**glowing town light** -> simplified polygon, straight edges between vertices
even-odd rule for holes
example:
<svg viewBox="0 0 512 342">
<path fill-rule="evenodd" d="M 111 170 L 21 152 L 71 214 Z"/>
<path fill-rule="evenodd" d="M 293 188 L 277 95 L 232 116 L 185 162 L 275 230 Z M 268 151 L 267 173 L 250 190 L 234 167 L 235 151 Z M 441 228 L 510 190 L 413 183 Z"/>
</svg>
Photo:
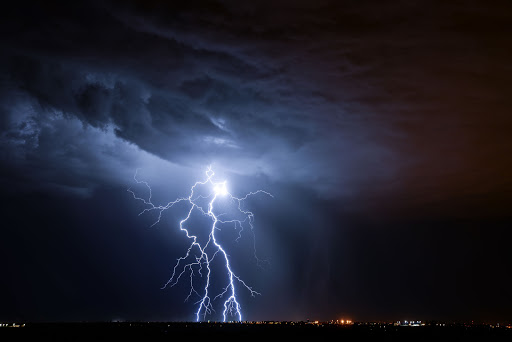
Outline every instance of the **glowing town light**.
<svg viewBox="0 0 512 342">
<path fill-rule="evenodd" d="M 152 201 L 152 191 L 149 183 L 137 179 L 137 171 L 134 176 L 135 183 L 144 185 L 149 193 L 147 198 L 138 197 L 132 190 L 128 189 L 134 198 L 142 202 L 146 207 L 139 215 L 151 211 L 158 212 L 157 220 L 152 224 L 154 225 L 160 222 L 163 212 L 178 203 L 184 202 L 189 204 L 186 215 L 179 223 L 180 231 L 184 232 L 190 243 L 185 253 L 177 259 L 171 276 L 163 288 L 175 286 L 185 275 L 189 276 L 190 290 L 185 302 L 192 296 L 198 296 L 196 316 L 197 321 L 203 320 L 214 311 L 213 304 L 217 299 L 224 298 L 222 317 L 224 322 L 230 317 L 234 317 L 237 321 L 242 321 L 241 307 L 237 297 L 237 289 L 245 289 L 253 296 L 259 293 L 246 284 L 234 271 L 230 262 L 229 255 L 218 239 L 216 234 L 221 225 L 232 224 L 235 229 L 239 229 L 238 241 L 244 227 L 249 227 L 252 232 L 254 216 L 252 212 L 244 208 L 244 201 L 250 196 L 262 193 L 274 197 L 269 193 L 262 190 L 251 192 L 240 198 L 236 197 L 229 193 L 226 185 L 226 181 L 218 182 L 213 181 L 214 172 L 209 166 L 206 171 L 206 180 L 198 181 L 191 187 L 189 196 L 179 198 L 164 205 L 155 205 Z M 211 225 L 206 227 L 208 236 L 207 241 L 202 241 L 190 231 L 187 222 L 194 213 L 202 214 L 211 220 Z M 225 285 L 219 293 L 212 293 L 211 282 L 212 269 L 211 264 L 214 258 L 221 260 L 224 267 L 223 280 Z M 220 196 L 228 196 L 235 205 L 238 219 L 225 218 L 227 213 L 217 214 L 215 210 L 215 201 Z M 197 288 L 195 281 L 197 275 L 204 280 L 203 288 Z M 210 189 L 205 195 L 200 188 Z M 207 205 L 200 204 L 207 199 Z M 259 262 L 254 248 L 254 255 Z"/>
</svg>

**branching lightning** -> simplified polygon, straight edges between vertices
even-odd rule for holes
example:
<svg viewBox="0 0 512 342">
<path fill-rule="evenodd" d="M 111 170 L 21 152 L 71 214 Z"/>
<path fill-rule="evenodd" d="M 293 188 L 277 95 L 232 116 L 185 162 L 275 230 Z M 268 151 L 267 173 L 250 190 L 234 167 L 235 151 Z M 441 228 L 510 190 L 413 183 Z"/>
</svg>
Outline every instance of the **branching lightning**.
<svg viewBox="0 0 512 342">
<path fill-rule="evenodd" d="M 200 298 L 197 302 L 196 320 L 201 321 L 214 311 L 213 302 L 219 299 L 224 298 L 222 317 L 223 322 L 228 319 L 242 321 L 242 313 L 240 304 L 237 298 L 237 289 L 245 289 L 252 296 L 260 294 L 245 282 L 234 272 L 228 254 L 216 235 L 220 225 L 231 224 L 239 231 L 236 241 L 241 238 L 244 227 L 248 227 L 254 235 L 253 226 L 254 216 L 252 212 L 244 208 L 244 202 L 249 197 L 260 193 L 273 197 L 270 193 L 263 190 L 251 192 L 240 198 L 233 196 L 228 190 L 226 181 L 218 182 L 213 181 L 214 172 L 209 166 L 205 172 L 206 180 L 198 181 L 191 187 L 189 196 L 178 198 L 164 205 L 154 205 L 152 198 L 152 189 L 148 183 L 137 178 L 137 171 L 133 177 L 137 184 L 145 186 L 148 190 L 148 196 L 144 198 L 137 196 L 134 191 L 128 189 L 135 199 L 141 201 L 147 207 L 138 214 L 140 215 L 152 211 L 157 212 L 157 218 L 152 226 L 156 225 L 161 221 L 162 213 L 180 203 L 185 203 L 188 207 L 186 216 L 179 223 L 179 228 L 186 236 L 190 243 L 184 254 L 176 260 L 171 276 L 162 288 L 175 286 L 179 281 L 188 276 L 190 288 L 186 301 L 194 295 Z M 211 225 L 207 229 L 207 240 L 203 241 L 188 227 L 191 216 L 196 213 L 200 213 L 211 221 Z M 225 284 L 218 293 L 214 293 L 211 284 L 213 268 L 212 263 L 215 258 L 220 258 L 225 272 L 223 276 Z M 234 203 L 237 215 L 233 218 L 223 218 L 229 213 L 217 213 L 215 203 L 218 198 L 228 199 Z M 204 277 L 207 279 L 203 283 L 204 287 L 198 288 L 195 281 L 196 276 Z M 261 261 L 257 256 L 253 234 L 254 254 L 259 266 Z"/>
</svg>

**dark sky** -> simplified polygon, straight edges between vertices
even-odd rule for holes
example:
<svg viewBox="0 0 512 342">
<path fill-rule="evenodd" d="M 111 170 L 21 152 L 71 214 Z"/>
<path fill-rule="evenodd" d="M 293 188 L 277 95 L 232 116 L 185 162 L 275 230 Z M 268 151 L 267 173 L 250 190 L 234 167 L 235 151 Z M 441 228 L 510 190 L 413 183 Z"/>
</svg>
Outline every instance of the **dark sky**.
<svg viewBox="0 0 512 342">
<path fill-rule="evenodd" d="M 166 212 L 160 224 L 150 227 L 156 217 L 137 214 L 145 207 L 125 190 L 134 186 L 134 172 L 153 186 L 154 203 L 164 203 L 189 193 L 187 187 L 203 177 L 207 166 L 211 164 L 219 180 L 227 179 L 234 196 L 263 188 L 275 197 L 254 197 L 249 203 L 255 215 L 255 241 L 259 254 L 270 261 L 262 268 L 242 252 L 248 245 L 234 243 L 229 247 L 238 271 L 262 296 L 240 295 L 246 320 L 334 319 L 344 317 L 360 320 L 444 319 L 512 321 L 511 273 L 512 213 L 512 7 L 509 1 L 151 1 L 2 2 L 0 10 L 0 158 L 1 219 L 0 242 L 0 321 L 39 320 L 194 320 L 195 300 L 184 303 L 187 283 L 160 290 L 188 243 L 177 225 L 183 213 L 178 209 Z"/>
</svg>

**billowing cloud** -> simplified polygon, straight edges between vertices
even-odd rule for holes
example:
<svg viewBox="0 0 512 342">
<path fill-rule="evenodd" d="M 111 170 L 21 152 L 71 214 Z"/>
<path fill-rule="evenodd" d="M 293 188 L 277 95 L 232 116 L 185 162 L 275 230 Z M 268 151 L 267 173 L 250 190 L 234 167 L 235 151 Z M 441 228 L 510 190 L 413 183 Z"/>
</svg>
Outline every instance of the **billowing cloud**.
<svg viewBox="0 0 512 342">
<path fill-rule="evenodd" d="M 506 101 L 497 68 L 487 62 L 492 59 L 506 61 L 489 37 L 503 34 L 498 28 L 485 30 L 478 35 L 467 35 L 471 28 L 468 24 L 488 15 L 477 4 L 461 9 L 453 5 L 440 5 L 431 11 L 423 11 L 422 3 L 385 5 L 355 4 L 350 6 L 325 2 L 306 3 L 267 2 L 252 6 L 222 1 L 201 3 L 193 6 L 155 2 L 151 5 L 107 3 L 44 5 L 18 6 L 5 12 L 3 44 L 2 73 L 3 110 L 7 117 L 18 117 L 14 122 L 4 121 L 3 139 L 19 153 L 27 155 L 25 149 L 64 148 L 36 144 L 37 131 L 53 125 L 54 135 L 65 134 L 52 118 L 56 114 L 105 132 L 113 129 L 115 137 L 170 162 L 193 167 L 215 163 L 232 172 L 243 174 L 264 174 L 275 181 L 305 184 L 326 197 L 372 197 L 400 193 L 406 198 L 413 192 L 424 192 L 414 184 L 420 181 L 451 193 L 473 186 L 478 176 L 457 181 L 451 176 L 481 163 L 492 163 L 483 176 L 492 177 L 501 171 L 502 163 L 488 160 L 485 154 L 495 147 L 503 153 L 501 124 L 509 122 L 500 103 Z M 482 132 L 480 123 L 485 114 L 493 117 Z M 25 13 L 25 22 L 10 19 L 20 11 Z M 21 116 L 16 114 L 24 105 L 28 111 Z M 476 141 L 491 139 L 484 147 Z M 468 52 L 461 58 L 460 50 Z"/>
</svg>

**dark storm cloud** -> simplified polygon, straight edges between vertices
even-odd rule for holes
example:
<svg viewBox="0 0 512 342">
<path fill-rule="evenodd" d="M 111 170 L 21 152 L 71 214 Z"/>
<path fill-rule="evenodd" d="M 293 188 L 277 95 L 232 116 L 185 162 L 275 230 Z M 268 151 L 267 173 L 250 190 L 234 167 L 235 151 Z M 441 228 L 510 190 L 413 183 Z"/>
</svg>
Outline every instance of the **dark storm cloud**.
<svg viewBox="0 0 512 342">
<path fill-rule="evenodd" d="M 191 6 L 174 3 L 135 3 L 19 6 L 10 12 L 5 10 L 3 42 L 4 93 L 14 92 L 32 100 L 36 112 L 58 112 L 97 128 L 114 127 L 117 136 L 165 159 L 189 165 L 205 164 L 205 160 L 215 160 L 232 170 L 244 173 L 262 172 L 279 181 L 288 180 L 305 183 L 328 196 L 353 195 L 357 193 L 389 193 L 390 186 L 407 196 L 418 180 L 454 192 L 473 186 L 478 177 L 494 177 L 503 164 L 489 161 L 487 154 L 494 146 L 503 154 L 507 146 L 499 143 L 506 133 L 499 128 L 511 122 L 503 111 L 507 100 L 503 81 L 510 72 L 489 61 L 505 62 L 510 55 L 498 43 L 507 35 L 506 14 L 500 14 L 490 23 L 486 18 L 496 13 L 471 2 L 463 7 L 441 3 L 431 9 L 421 2 L 386 4 L 365 3 L 357 4 L 263 2 L 253 5 L 225 2 L 205 2 Z M 492 163 L 482 175 L 476 174 L 451 186 L 454 175 L 479 163 Z M 482 131 L 480 122 L 487 114 L 493 118 Z M 492 139 L 483 148 L 478 141 Z M 237 160 L 245 160 L 245 166 L 237 165 Z M 24 20 L 13 15 L 22 12 Z M 482 29 L 474 29 L 482 21 Z"/>
<path fill-rule="evenodd" d="M 7 32 L 4 43 L 7 54 L 4 60 L 5 92 L 13 92 L 31 100 L 39 117 L 60 113 L 65 117 L 74 117 L 95 128 L 115 127 L 117 136 L 163 158 L 185 164 L 204 164 L 206 160 L 217 160 L 231 169 L 251 174 L 251 167 L 276 179 L 305 182 L 323 192 L 337 194 L 351 175 L 336 176 L 337 161 L 330 154 L 343 155 L 346 163 L 356 165 L 364 159 L 355 155 L 353 144 L 358 146 L 360 155 L 379 156 L 379 150 L 360 126 L 342 122 L 338 99 L 327 94 L 317 84 L 309 85 L 310 77 L 330 71 L 303 65 L 297 71 L 287 66 L 303 56 L 299 45 L 287 43 L 296 33 L 277 29 L 277 37 L 261 49 L 262 39 L 259 33 L 243 30 L 241 36 L 234 33 L 245 23 L 239 20 L 219 26 L 217 13 L 201 13 L 187 7 L 178 13 L 175 22 L 156 30 L 155 25 L 164 19 L 140 16 L 129 27 L 126 18 L 133 19 L 131 8 L 119 11 L 115 6 L 40 6 L 39 10 L 32 8 L 26 23 L 3 21 Z M 189 24 L 198 29 L 187 36 L 175 26 L 190 16 Z M 290 47 L 290 53 L 268 55 L 283 42 Z M 207 43 L 200 37 L 204 33 L 199 21 L 211 32 L 212 39 Z M 238 158 L 252 161 L 246 170 L 232 162 Z M 276 22 L 270 21 L 269 28 L 262 27 L 258 30 L 274 31 Z M 85 18 L 89 15 L 95 18 L 94 26 Z M 296 14 L 297 26 L 304 19 Z M 219 6 L 224 11 L 231 11 L 228 6 Z"/>
</svg>

